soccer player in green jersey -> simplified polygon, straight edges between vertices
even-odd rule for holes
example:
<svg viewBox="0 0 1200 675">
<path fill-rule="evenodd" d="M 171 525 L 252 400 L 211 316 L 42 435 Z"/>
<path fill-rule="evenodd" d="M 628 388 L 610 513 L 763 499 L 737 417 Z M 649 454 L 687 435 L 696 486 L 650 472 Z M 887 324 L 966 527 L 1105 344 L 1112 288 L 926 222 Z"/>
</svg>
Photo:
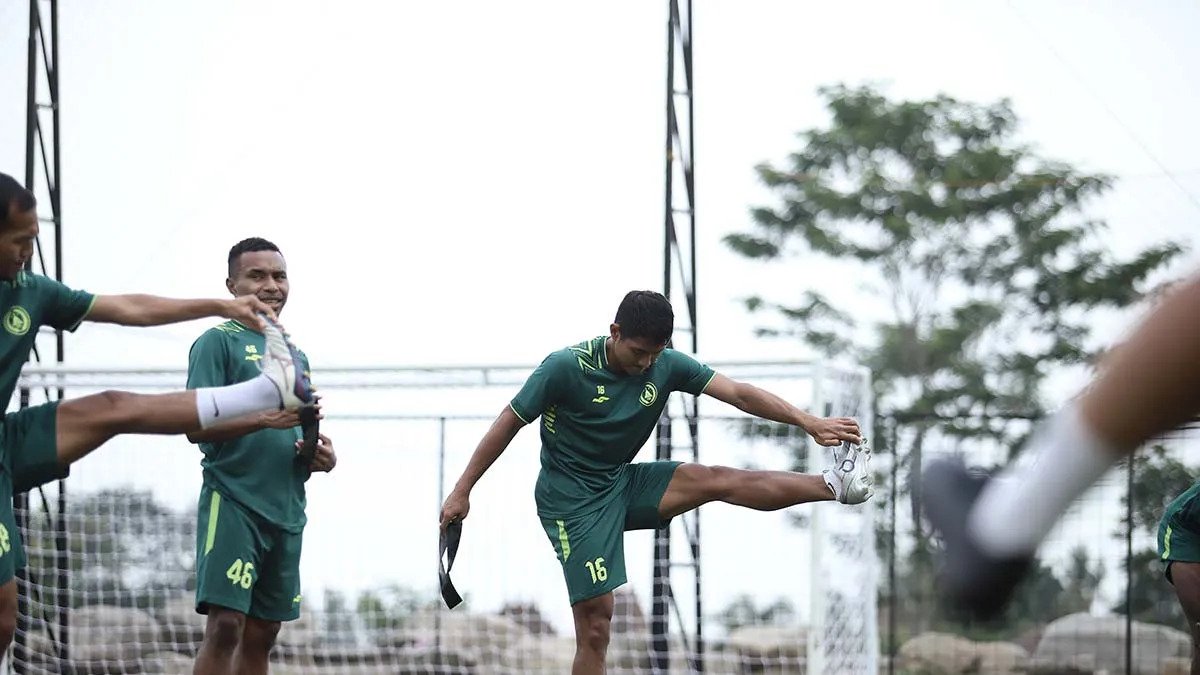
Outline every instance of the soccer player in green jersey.
<svg viewBox="0 0 1200 675">
<path fill-rule="evenodd" d="M 861 444 L 859 424 L 852 418 L 818 418 L 755 386 L 726 378 L 681 352 L 666 348 L 673 332 L 673 311 L 665 296 L 649 291 L 632 291 L 622 300 L 608 334 L 552 353 L 539 366 L 485 434 L 441 510 L 441 528 L 468 516 L 470 491 L 523 426 L 541 417 L 541 468 L 535 490 L 538 515 L 563 567 L 577 633 L 573 675 L 603 673 L 614 605 L 613 590 L 626 582 L 623 549 L 623 531 L 666 527 L 673 518 L 714 500 L 769 512 L 812 501 L 836 500 L 853 505 L 871 497 L 870 450 Z M 630 463 L 651 434 L 672 391 L 707 394 L 758 417 L 801 427 L 821 445 L 844 447 L 836 468 L 812 475 L 781 471 L 757 471 L 666 461 Z"/>
<path fill-rule="evenodd" d="M 298 619 L 301 599 L 299 567 L 306 506 L 305 483 L 313 471 L 331 471 L 337 460 L 329 438 L 321 434 L 311 464 L 296 455 L 301 444 L 300 419 L 296 411 L 268 411 L 248 416 L 214 427 L 187 434 L 203 451 L 203 483 L 198 510 L 196 611 L 208 615 L 205 636 L 194 665 L 194 675 L 265 675 L 268 671 L 268 655 L 283 622 Z M 189 357 L 188 388 L 223 386 L 243 382 L 256 376 L 265 345 L 262 332 L 232 319 L 203 333 L 192 346 Z M 286 263 L 276 244 L 260 238 L 246 238 L 229 251 L 226 285 L 233 297 L 255 297 L 281 314 L 290 292 Z M 307 357 L 300 353 L 304 369 L 308 369 Z"/>
<path fill-rule="evenodd" d="M 7 649 L 15 631 L 18 599 L 15 572 L 26 563 L 12 508 L 12 495 L 67 476 L 70 465 L 118 434 L 180 434 L 217 425 L 224 420 L 259 411 L 297 408 L 313 399 L 310 382 L 281 328 L 274 321 L 272 308 L 255 297 L 220 300 L 179 300 L 147 295 L 95 295 L 71 289 L 51 279 L 25 271 L 39 230 L 35 196 L 10 176 L 0 173 L 0 400 L 7 407 L 40 326 L 74 331 L 84 320 L 134 326 L 152 326 L 218 315 L 252 325 L 268 335 L 260 376 L 235 386 L 154 395 L 109 391 L 76 399 L 52 402 L 6 414 L 0 426 L 0 653 Z"/>
</svg>

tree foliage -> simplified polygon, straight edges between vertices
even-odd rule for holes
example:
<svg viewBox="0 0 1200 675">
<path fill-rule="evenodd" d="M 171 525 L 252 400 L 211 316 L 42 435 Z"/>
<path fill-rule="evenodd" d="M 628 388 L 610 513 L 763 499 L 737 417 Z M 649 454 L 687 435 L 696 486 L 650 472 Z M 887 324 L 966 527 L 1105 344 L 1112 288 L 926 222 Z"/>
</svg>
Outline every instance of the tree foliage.
<svg viewBox="0 0 1200 675">
<path fill-rule="evenodd" d="M 720 613 L 720 620 L 722 624 L 729 632 L 745 626 L 760 625 L 788 626 L 795 623 L 797 615 L 794 605 L 788 600 L 782 597 L 766 603 L 758 603 L 750 595 L 742 595 L 733 599 Z"/>
<path fill-rule="evenodd" d="M 1183 251 L 1180 244 L 1167 241 L 1118 257 L 1107 246 L 1104 223 L 1088 215 L 1088 205 L 1112 186 L 1113 178 L 1045 158 L 1018 138 L 1018 118 L 1009 100 L 980 105 L 944 95 L 922 100 L 892 100 L 872 86 L 821 88 L 830 123 L 799 133 L 799 148 L 781 162 L 760 164 L 755 170 L 774 201 L 751 209 L 752 228 L 726 236 L 725 243 L 739 255 L 765 262 L 803 258 L 807 270 L 816 257 L 833 263 L 844 294 L 858 286 L 863 296 L 831 298 L 802 280 L 793 296 L 745 298 L 745 305 L 768 322 L 758 334 L 799 339 L 819 356 L 848 358 L 871 367 L 877 412 L 895 432 L 872 440 L 877 452 L 891 452 L 901 471 L 901 494 L 908 494 L 913 551 L 897 551 L 909 591 L 926 587 L 932 573 L 929 542 L 922 523 L 918 500 L 923 454 L 932 443 L 963 449 L 985 441 L 1011 454 L 1030 431 L 1029 421 L 1044 414 L 1043 383 L 1057 368 L 1087 365 L 1094 355 L 1090 316 L 1095 310 L 1127 308 L 1152 290 L 1153 277 Z M 1042 620 L 1046 602 L 1080 606 L 1091 601 L 1083 585 L 1103 572 L 1079 552 L 1067 571 L 1065 587 L 1047 568 L 1032 577 L 1030 595 L 1015 605 L 1025 620 Z"/>
<path fill-rule="evenodd" d="M 1192 486 L 1198 475 L 1197 469 L 1172 456 L 1165 445 L 1156 445 L 1134 457 L 1132 494 L 1127 493 L 1122 499 L 1123 512 L 1128 512 L 1132 495 L 1132 521 L 1134 541 L 1155 540 L 1160 520 L 1167 506 L 1178 496 Z M 1123 614 L 1131 612 L 1134 619 L 1175 626 L 1185 630 L 1189 628 L 1172 586 L 1165 580 L 1163 564 L 1154 546 L 1135 550 L 1129 564 L 1132 572 L 1127 597 L 1120 598 L 1113 608 L 1115 612 Z M 1127 523 L 1123 523 L 1114 533 L 1114 538 L 1125 545 Z"/>
<path fill-rule="evenodd" d="M 1017 117 L 1008 101 L 981 106 L 945 96 L 916 101 L 891 101 L 874 88 L 837 86 L 821 89 L 832 120 L 829 126 L 800 133 L 802 145 L 782 166 L 760 164 L 757 175 L 777 198 L 777 204 L 752 208 L 753 231 L 726 236 L 727 244 L 742 255 L 761 260 L 780 259 L 790 255 L 823 256 L 845 265 L 847 278 L 872 278 L 891 310 L 863 328 L 857 315 L 813 289 L 803 291 L 795 298 L 748 298 L 747 308 L 773 311 L 787 328 L 774 333 L 797 336 L 824 356 L 846 355 L 871 366 L 881 412 L 910 419 L 937 416 L 941 433 L 962 437 L 997 434 L 987 420 L 1014 412 L 1035 415 L 1041 412 L 1040 384 L 1053 366 L 1086 362 L 1089 357 L 1087 311 L 1102 307 L 1124 308 L 1142 297 L 1150 275 L 1181 253 L 1179 244 L 1166 243 L 1141 250 L 1126 260 L 1117 260 L 1104 245 L 1103 223 L 1085 216 L 1085 205 L 1110 187 L 1112 178 L 1041 158 L 1031 148 L 1016 141 Z M 871 339 L 858 341 L 858 328 L 870 330 Z"/>
<path fill-rule="evenodd" d="M 112 488 L 95 492 L 73 494 L 67 514 L 67 560 L 71 606 L 102 604 L 146 608 L 159 608 L 167 599 L 195 590 L 196 513 L 194 508 L 178 512 L 158 501 L 150 491 L 127 488 Z M 35 492 L 30 494 L 30 539 L 26 543 L 30 571 L 40 583 L 55 584 L 58 565 L 54 541 L 56 534 L 48 509 L 40 506 Z"/>
</svg>

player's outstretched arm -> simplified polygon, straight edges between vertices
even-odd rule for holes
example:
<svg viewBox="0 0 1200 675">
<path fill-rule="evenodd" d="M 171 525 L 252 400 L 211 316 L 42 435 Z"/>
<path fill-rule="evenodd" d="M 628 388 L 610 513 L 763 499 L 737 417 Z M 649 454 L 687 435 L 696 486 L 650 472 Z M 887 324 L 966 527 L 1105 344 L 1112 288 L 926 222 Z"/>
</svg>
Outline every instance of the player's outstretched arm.
<svg viewBox="0 0 1200 675">
<path fill-rule="evenodd" d="M 827 418 L 817 417 L 794 406 L 775 394 L 749 384 L 733 380 L 718 373 L 713 378 L 703 392 L 750 414 L 760 418 L 801 427 L 821 445 L 834 446 L 846 441 L 861 443 L 861 432 L 857 421 L 847 417 Z"/>
<path fill-rule="evenodd" d="M 269 411 L 243 416 L 215 426 L 186 434 L 188 439 L 193 444 L 223 442 L 235 439 L 250 433 L 264 429 L 283 429 L 292 428 L 300 425 L 299 413 L 295 410 Z M 323 418 L 318 405 L 318 420 Z"/>
<path fill-rule="evenodd" d="M 443 530 L 451 521 L 464 519 L 469 511 L 469 495 L 475 484 L 499 457 L 526 423 L 507 405 L 484 435 L 473 454 L 466 468 L 443 505 L 440 518 L 440 525 Z"/>
<path fill-rule="evenodd" d="M 266 327 L 259 313 L 265 313 L 274 320 L 275 316 L 270 307 L 254 296 L 245 296 L 229 299 L 178 299 L 141 294 L 99 295 L 85 319 L 92 322 L 111 323 L 128 326 L 155 326 L 214 316 L 237 320 L 245 325 L 261 331 Z"/>
</svg>

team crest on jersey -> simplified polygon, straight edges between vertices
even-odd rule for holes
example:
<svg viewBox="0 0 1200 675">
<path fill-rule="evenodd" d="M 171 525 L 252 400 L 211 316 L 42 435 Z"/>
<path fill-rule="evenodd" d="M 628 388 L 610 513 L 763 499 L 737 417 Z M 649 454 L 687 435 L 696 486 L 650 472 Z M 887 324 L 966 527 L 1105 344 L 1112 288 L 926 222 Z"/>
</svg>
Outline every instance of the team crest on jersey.
<svg viewBox="0 0 1200 675">
<path fill-rule="evenodd" d="M 257 361 L 262 359 L 262 355 L 257 353 L 257 349 L 255 345 L 246 345 L 245 348 L 246 355 L 244 360 L 253 361 Z"/>
<path fill-rule="evenodd" d="M 13 335 L 18 336 L 26 334 L 29 330 L 31 326 L 31 318 L 27 310 L 20 306 L 12 306 L 3 317 L 3 324 L 6 331 Z"/>
<path fill-rule="evenodd" d="M 639 397 L 639 402 L 644 406 L 649 407 L 656 401 L 658 393 L 655 385 L 651 382 L 647 382 L 645 385 L 643 390 Z"/>
</svg>

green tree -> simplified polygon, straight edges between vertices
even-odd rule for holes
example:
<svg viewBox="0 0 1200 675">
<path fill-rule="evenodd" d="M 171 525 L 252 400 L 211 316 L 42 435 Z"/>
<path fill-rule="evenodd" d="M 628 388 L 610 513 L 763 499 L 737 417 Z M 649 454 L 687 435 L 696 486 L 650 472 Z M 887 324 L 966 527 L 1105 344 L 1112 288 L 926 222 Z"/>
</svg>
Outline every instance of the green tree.
<svg viewBox="0 0 1200 675">
<path fill-rule="evenodd" d="M 1183 613 L 1172 587 L 1163 576 L 1164 568 L 1156 550 L 1152 548 L 1145 548 L 1134 552 L 1131 562 L 1132 566 L 1131 583 L 1128 590 L 1129 602 L 1123 597 L 1112 607 L 1116 613 L 1123 614 L 1129 613 L 1128 607 L 1132 607 L 1132 615 L 1135 620 L 1168 625 L 1184 630 L 1189 629 L 1189 624 Z"/>
<path fill-rule="evenodd" d="M 1000 619 L 986 623 L 966 624 L 945 612 L 934 583 L 934 562 L 931 548 L 916 548 L 913 554 L 898 564 L 897 597 L 893 604 L 884 606 L 885 610 L 895 608 L 900 633 L 891 647 L 893 651 L 909 638 L 928 630 L 957 632 L 976 640 L 1014 639 L 1032 628 L 1041 626 L 1065 614 L 1084 609 L 1072 595 L 1070 573 L 1066 584 L 1057 577 L 1049 566 L 1038 562 L 1016 590 L 1013 600 Z M 1099 581 L 1098 567 L 1092 564 L 1083 550 L 1077 552 L 1084 568 Z"/>
<path fill-rule="evenodd" d="M 321 627 L 322 631 L 321 646 L 339 646 L 356 644 L 358 632 L 356 621 L 356 613 L 350 609 L 345 594 L 341 591 L 327 588 L 324 592 Z"/>
<path fill-rule="evenodd" d="M 531 602 L 516 601 L 518 602 L 508 602 L 498 611 L 499 616 L 508 617 L 528 631 L 531 635 L 555 635 L 556 632 L 551 624 L 545 619 L 537 605 Z M 614 616 L 614 624 L 618 617 Z"/>
<path fill-rule="evenodd" d="M 794 624 L 797 615 L 794 607 L 790 601 L 784 598 L 778 598 L 771 602 L 762 604 L 757 603 L 751 596 L 743 594 L 733 599 L 719 614 L 720 620 L 728 632 L 744 626 L 761 625 L 775 625 L 784 626 Z"/>
<path fill-rule="evenodd" d="M 150 491 L 125 488 L 112 488 L 96 492 L 72 494 L 67 513 L 67 560 L 69 575 L 70 601 L 73 607 L 101 604 L 157 609 L 167 598 L 194 590 L 196 515 L 194 508 L 178 512 L 159 502 Z M 30 493 L 29 538 L 26 544 L 29 561 L 28 568 L 40 584 L 56 584 L 59 561 L 56 556 L 54 520 L 57 516 L 53 506 L 34 491 Z"/>
<path fill-rule="evenodd" d="M 385 586 L 360 592 L 355 603 L 356 612 L 367 629 L 373 631 L 380 631 L 405 627 L 413 615 L 423 611 L 437 610 L 439 601 L 437 597 L 399 584 L 390 584 Z"/>
<path fill-rule="evenodd" d="M 924 448 L 935 440 L 965 446 L 985 437 L 1013 451 L 1029 431 L 1027 420 L 1042 415 L 1041 384 L 1054 368 L 1087 364 L 1092 356 L 1088 312 L 1127 307 L 1148 292 L 1151 278 L 1182 251 L 1173 241 L 1150 247 L 1119 260 L 1104 246 L 1104 223 L 1086 216 L 1086 205 L 1111 187 L 1112 177 L 1083 172 L 1065 163 L 1047 160 L 1016 139 L 1018 118 L 1007 100 L 981 106 L 942 95 L 926 100 L 892 101 L 875 88 L 838 85 L 819 90 L 830 115 L 829 125 L 800 133 L 801 146 L 781 165 L 761 164 L 755 170 L 777 201 L 751 209 L 753 229 L 724 238 L 734 252 L 763 262 L 798 256 L 834 260 L 846 279 L 861 280 L 883 309 L 866 320 L 811 288 L 790 297 L 749 297 L 747 308 L 770 313 L 773 323 L 757 331 L 763 335 L 799 338 L 819 355 L 848 357 L 871 367 L 877 412 L 897 423 L 894 448 L 874 439 L 877 452 L 891 452 L 901 467 L 917 558 L 929 547 L 917 499 Z"/>
<path fill-rule="evenodd" d="M 1197 470 L 1172 457 L 1165 446 L 1158 444 L 1136 455 L 1134 461 L 1133 490 L 1133 523 L 1135 531 L 1150 536 L 1156 536 L 1159 521 L 1168 505 L 1177 497 L 1193 485 L 1197 477 Z M 1130 494 L 1125 494 L 1122 499 L 1122 506 L 1128 511 Z M 1125 536 L 1124 527 L 1116 534 L 1123 540 Z"/>
<path fill-rule="evenodd" d="M 1071 551 L 1068 563 L 1062 597 L 1059 602 L 1059 610 L 1063 613 L 1085 612 L 1089 610 L 1095 598 L 1097 588 L 1104 576 L 1103 565 L 1098 561 L 1093 564 L 1090 560 L 1086 549 L 1081 545 Z"/>
<path fill-rule="evenodd" d="M 416 611 L 416 593 L 410 589 L 403 588 L 397 585 L 361 591 L 355 603 L 355 610 L 366 627 L 371 630 L 395 628 L 401 625 L 403 619 Z"/>
</svg>

